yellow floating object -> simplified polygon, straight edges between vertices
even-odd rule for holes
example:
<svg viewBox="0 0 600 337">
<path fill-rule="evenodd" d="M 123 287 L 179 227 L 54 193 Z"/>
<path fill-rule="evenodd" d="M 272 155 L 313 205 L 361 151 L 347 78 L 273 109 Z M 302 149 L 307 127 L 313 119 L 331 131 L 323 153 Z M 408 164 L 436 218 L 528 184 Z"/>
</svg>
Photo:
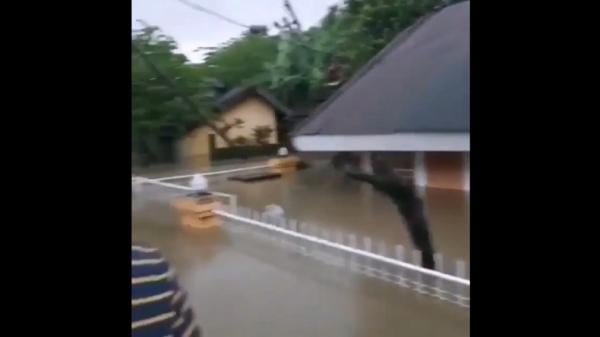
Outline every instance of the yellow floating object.
<svg viewBox="0 0 600 337">
<path fill-rule="evenodd" d="M 196 229 L 206 229 L 220 226 L 222 223 L 221 219 L 212 211 L 220 207 L 220 203 L 211 197 L 195 198 L 187 197 L 175 200 L 172 205 L 178 213 L 181 225 L 187 228 Z"/>
<path fill-rule="evenodd" d="M 275 158 L 271 159 L 266 163 L 270 168 L 271 172 L 280 174 L 289 173 L 297 171 L 299 165 L 301 161 L 298 157 L 294 156 L 285 156 L 287 157 Z"/>
</svg>

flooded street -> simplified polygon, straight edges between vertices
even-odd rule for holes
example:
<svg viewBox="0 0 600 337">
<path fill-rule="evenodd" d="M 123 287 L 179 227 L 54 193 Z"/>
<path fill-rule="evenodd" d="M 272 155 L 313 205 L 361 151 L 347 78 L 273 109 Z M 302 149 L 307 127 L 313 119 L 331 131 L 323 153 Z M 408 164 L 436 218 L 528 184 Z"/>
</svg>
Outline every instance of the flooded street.
<svg viewBox="0 0 600 337">
<path fill-rule="evenodd" d="M 137 209 L 133 215 L 133 239 L 157 246 L 173 264 L 183 285 L 189 292 L 191 301 L 206 336 L 271 336 L 275 337 L 340 336 L 372 337 L 403 336 L 469 336 L 469 310 L 425 296 L 403 288 L 339 268 L 335 268 L 290 251 L 269 241 L 220 228 L 191 233 L 181 230 L 167 202 L 151 202 Z M 315 165 L 309 169 L 279 179 L 253 183 L 232 182 L 222 177 L 210 178 L 210 188 L 215 191 L 236 194 L 240 205 L 260 210 L 270 203 L 283 206 L 287 216 L 325 228 L 373 238 L 375 242 L 382 241 L 389 245 L 402 244 L 410 248 L 410 241 L 396 210 L 388 200 L 367 186 L 346 179 L 326 165 Z M 429 190 L 426 194 L 428 216 L 431 223 L 435 247 L 445 258 L 469 260 L 469 209 L 468 196 L 456 191 Z M 178 174 L 182 171 L 162 172 L 158 176 Z"/>
<path fill-rule="evenodd" d="M 303 222 L 307 222 L 332 231 L 338 230 L 363 236 L 369 236 L 376 241 L 384 241 L 390 246 L 398 244 L 410 246 L 410 239 L 396 208 L 388 198 L 375 191 L 369 186 L 346 178 L 331 168 L 325 163 L 283 178 L 255 183 L 244 183 L 228 181 L 224 178 L 214 179 L 211 185 L 212 190 L 238 195 L 240 205 L 262 211 L 266 205 L 275 204 L 282 206 L 287 216 Z M 430 189 L 425 192 L 427 212 L 436 249 L 447 258 L 469 260 L 469 210 L 468 195 L 461 191 Z"/>
</svg>

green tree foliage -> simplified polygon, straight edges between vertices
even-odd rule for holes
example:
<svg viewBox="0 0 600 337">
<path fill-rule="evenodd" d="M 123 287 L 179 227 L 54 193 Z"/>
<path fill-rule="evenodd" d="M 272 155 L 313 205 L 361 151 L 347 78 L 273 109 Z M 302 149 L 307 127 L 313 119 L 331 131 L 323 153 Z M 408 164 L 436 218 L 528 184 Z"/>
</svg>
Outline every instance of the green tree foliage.
<svg viewBox="0 0 600 337">
<path fill-rule="evenodd" d="M 277 38 L 261 35 L 247 35 L 237 39 L 235 39 L 224 44 L 208 55 L 203 63 L 200 67 L 201 74 L 206 78 L 217 80 L 225 89 L 231 89 L 238 86 L 247 85 L 259 84 L 264 82 L 266 78 L 266 65 L 277 57 Z"/>
<path fill-rule="evenodd" d="M 292 108 L 311 108 L 328 97 L 345 80 L 361 67 L 392 40 L 397 34 L 411 25 L 419 18 L 453 1 L 443 0 L 346 0 L 343 7 L 332 6 L 318 27 L 301 32 L 288 25 L 281 25 L 281 29 L 277 58 L 269 65 L 270 79 L 270 88 L 281 100 Z"/>
<path fill-rule="evenodd" d="M 203 97 L 202 83 L 200 74 L 188 65 L 186 57 L 176 52 L 176 43 L 170 38 L 162 34 L 157 27 L 147 27 L 132 33 L 132 44 L 135 49 L 142 52 L 177 86 L 176 90 L 163 81 L 148 65 L 139 54 L 132 52 L 132 139 L 133 151 L 142 157 L 142 161 L 147 162 L 163 161 L 171 159 L 173 155 L 173 143 L 184 134 L 188 128 L 204 120 L 190 109 L 183 100 L 182 95 L 187 95 L 207 116 L 211 114 L 209 106 L 210 97 Z"/>
<path fill-rule="evenodd" d="M 268 65 L 269 77 L 268 86 L 278 97 L 285 104 L 293 108 L 302 107 L 308 103 L 318 100 L 326 81 L 327 67 L 334 55 L 333 48 L 335 41 L 331 41 L 334 35 L 328 32 L 313 30 L 305 33 L 289 32 L 282 32 L 278 48 L 278 54 L 276 60 Z"/>
<path fill-rule="evenodd" d="M 345 54 L 347 60 L 351 60 L 350 65 L 354 71 L 360 67 L 390 42 L 397 34 L 411 25 L 419 18 L 435 10 L 451 3 L 459 2 L 461 0 L 346 0 L 344 9 L 340 18 L 347 30 L 341 49 Z"/>
</svg>

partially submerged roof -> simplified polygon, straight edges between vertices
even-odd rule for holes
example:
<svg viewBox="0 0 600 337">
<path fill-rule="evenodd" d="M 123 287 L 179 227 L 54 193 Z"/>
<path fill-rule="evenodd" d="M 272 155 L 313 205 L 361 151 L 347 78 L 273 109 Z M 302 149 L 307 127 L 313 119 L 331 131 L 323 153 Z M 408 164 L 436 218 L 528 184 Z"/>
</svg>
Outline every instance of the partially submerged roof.
<svg viewBox="0 0 600 337">
<path fill-rule="evenodd" d="M 218 109 L 222 111 L 228 110 L 247 99 L 253 97 L 261 99 L 273 107 L 277 112 L 285 115 L 286 116 L 291 115 L 291 110 L 286 107 L 282 104 L 273 96 L 264 90 L 254 87 L 239 87 L 229 91 L 218 99 L 215 104 Z"/>
<path fill-rule="evenodd" d="M 318 108 L 294 133 L 296 146 L 301 150 L 309 151 L 333 149 L 317 148 L 305 142 L 309 137 L 320 136 L 319 143 L 329 136 L 338 137 L 339 150 L 353 150 L 349 137 L 339 138 L 339 136 L 361 136 L 364 140 L 393 135 L 448 135 L 452 137 L 467 134 L 467 149 L 470 124 L 470 2 L 466 1 L 445 8 L 438 12 L 423 18 L 400 34 L 327 101 Z M 365 150 L 416 150 L 414 137 L 410 139 L 389 139 L 383 143 L 366 145 L 353 144 Z M 460 146 L 452 149 L 443 146 L 439 149 L 434 146 L 431 150 L 459 150 L 466 146 L 463 140 Z M 412 143 L 403 146 L 402 141 Z"/>
</svg>

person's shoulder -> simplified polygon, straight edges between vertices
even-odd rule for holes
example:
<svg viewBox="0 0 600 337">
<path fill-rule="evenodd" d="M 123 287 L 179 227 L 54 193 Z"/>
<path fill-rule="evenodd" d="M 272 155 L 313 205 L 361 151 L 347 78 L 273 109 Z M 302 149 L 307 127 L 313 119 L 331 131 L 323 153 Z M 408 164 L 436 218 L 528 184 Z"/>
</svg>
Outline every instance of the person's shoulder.
<svg viewBox="0 0 600 337">
<path fill-rule="evenodd" d="M 162 252 L 157 248 L 149 245 L 137 243 L 133 243 L 131 248 L 132 252 L 131 251 L 132 260 L 136 260 L 152 258 L 162 258 Z"/>
<path fill-rule="evenodd" d="M 132 283 L 136 279 L 162 275 L 166 280 L 170 270 L 170 266 L 159 249 L 151 246 L 139 244 L 132 244 L 131 261 L 132 259 Z"/>
<path fill-rule="evenodd" d="M 172 281 L 172 273 L 169 264 L 162 255 L 159 249 L 146 245 L 132 244 L 131 290 L 132 316 L 132 336 L 163 336 L 170 335 L 172 331 L 171 326 L 175 318 L 171 303 L 173 296 L 177 290 Z"/>
<path fill-rule="evenodd" d="M 132 242 L 131 248 L 132 250 L 132 252 L 159 252 L 161 251 L 157 248 L 147 244 L 138 242 Z"/>
<path fill-rule="evenodd" d="M 137 303 L 138 302 L 150 301 L 154 297 L 164 294 L 171 296 L 175 289 L 172 281 L 173 277 L 173 273 L 168 262 L 162 255 L 159 249 L 145 245 L 132 244 L 131 274 L 132 292 L 132 300 Z"/>
</svg>

